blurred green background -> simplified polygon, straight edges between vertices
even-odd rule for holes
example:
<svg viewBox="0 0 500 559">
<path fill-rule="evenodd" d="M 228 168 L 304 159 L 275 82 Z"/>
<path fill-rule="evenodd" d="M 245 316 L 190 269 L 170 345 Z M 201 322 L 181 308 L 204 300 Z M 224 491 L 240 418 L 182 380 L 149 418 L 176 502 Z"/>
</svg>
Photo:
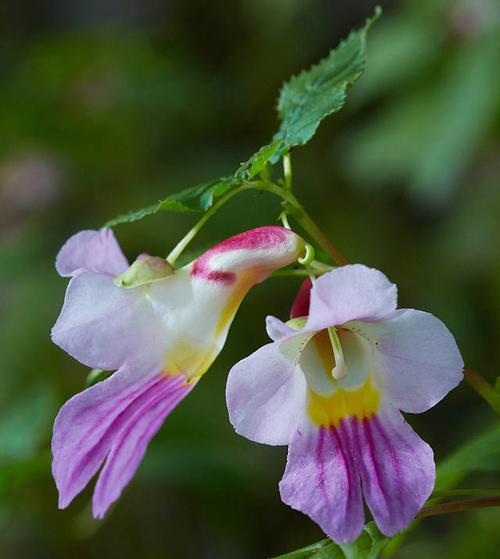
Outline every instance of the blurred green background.
<svg viewBox="0 0 500 559">
<path fill-rule="evenodd" d="M 49 332 L 61 308 L 66 282 L 54 273 L 54 256 L 67 237 L 80 229 L 97 228 L 114 215 L 146 205 L 185 186 L 230 173 L 273 134 L 276 127 L 275 98 L 283 80 L 322 57 L 344 36 L 373 12 L 375 3 L 361 0 L 213 0 L 209 2 L 117 0 L 7 2 L 0 7 L 0 324 L 0 557 L 21 559 L 118 558 L 257 559 L 277 555 L 324 537 L 311 520 L 280 503 L 278 488 L 287 449 L 259 446 L 236 436 L 228 422 L 224 398 L 225 379 L 230 365 L 265 342 L 264 316 L 271 313 L 285 319 L 299 280 L 277 277 L 254 289 L 242 305 L 222 354 L 196 391 L 174 412 L 153 442 L 138 474 L 103 522 L 91 519 L 89 488 L 65 511 L 59 511 L 50 469 L 50 441 L 52 421 L 63 402 L 82 388 L 88 370 L 50 343 Z M 499 3 L 490 0 L 380 2 L 386 12 L 369 34 L 367 73 L 350 93 L 346 107 L 323 125 L 311 144 L 293 153 L 296 192 L 330 237 L 352 260 L 381 268 L 399 287 L 401 306 L 419 307 L 439 315 L 454 332 L 465 359 L 493 382 L 500 369 L 500 187 Z M 500 544 L 500 510 L 493 509 L 426 519 L 397 552 L 397 558 L 494 558 Z M 442 458 L 494 421 L 492 411 L 464 384 L 431 412 L 408 419 Z M 198 250 L 234 233 L 276 220 L 279 204 L 267 195 L 247 193 L 227 204 L 194 242 Z M 164 256 L 197 219 L 192 215 L 161 214 L 115 230 L 129 259 L 144 251 Z M 491 474 L 476 475 L 467 485 L 499 486 L 499 476 Z"/>
</svg>

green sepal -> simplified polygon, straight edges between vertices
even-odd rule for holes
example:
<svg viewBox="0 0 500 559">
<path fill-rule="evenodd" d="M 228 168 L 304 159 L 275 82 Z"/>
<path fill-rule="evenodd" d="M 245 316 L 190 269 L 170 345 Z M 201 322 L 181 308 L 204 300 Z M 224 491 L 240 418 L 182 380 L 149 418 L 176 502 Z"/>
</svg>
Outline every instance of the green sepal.
<svg viewBox="0 0 500 559">
<path fill-rule="evenodd" d="M 143 255 L 136 259 L 128 269 L 114 277 L 113 282 L 119 287 L 128 288 L 132 288 L 162 280 L 174 273 L 173 267 L 164 259 L 160 257 L 147 255 Z"/>
<path fill-rule="evenodd" d="M 307 321 L 307 317 L 297 317 L 291 319 L 286 322 L 286 325 L 293 329 L 297 330 L 301 330 L 305 325 Z"/>
</svg>

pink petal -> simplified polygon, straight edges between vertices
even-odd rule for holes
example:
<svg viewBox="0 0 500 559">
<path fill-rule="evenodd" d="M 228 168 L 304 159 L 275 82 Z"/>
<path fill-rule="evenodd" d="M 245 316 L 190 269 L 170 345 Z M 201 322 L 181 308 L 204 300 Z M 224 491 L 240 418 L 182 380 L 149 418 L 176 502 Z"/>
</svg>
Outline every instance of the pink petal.
<svg viewBox="0 0 500 559">
<path fill-rule="evenodd" d="M 109 505 L 117 498 L 136 470 L 149 441 L 156 432 L 166 416 L 194 385 L 186 385 L 183 377 L 166 377 L 162 375 L 135 377 L 129 370 L 122 369 L 106 380 L 73 397 L 61 409 L 56 419 L 52 443 L 53 459 L 53 474 L 60 494 L 59 506 L 64 509 L 88 483 L 106 459 L 106 465 L 100 475 L 104 476 L 97 495 L 96 516 L 102 516 Z"/>
<path fill-rule="evenodd" d="M 340 424 L 339 428 L 314 427 L 310 425 L 299 431 L 290 444 L 286 469 L 280 484 L 280 492 L 283 502 L 306 514 L 319 525 L 326 534 L 338 543 L 348 543 L 356 539 L 361 532 L 364 522 L 364 516 L 359 475 L 356 468 L 353 435 L 349 426 Z"/>
<path fill-rule="evenodd" d="M 249 280 L 249 287 L 265 279 L 271 272 L 294 262 L 300 257 L 304 250 L 304 242 L 298 235 L 287 229 L 275 226 L 266 226 L 247 231 L 225 240 L 207 251 L 193 262 L 192 269 L 193 276 L 208 281 L 224 285 L 232 285 L 244 272 Z M 247 274 L 250 270 L 253 274 Z"/>
<path fill-rule="evenodd" d="M 397 408 L 413 413 L 421 413 L 434 406 L 451 390 L 459 384 L 463 377 L 463 361 L 452 334 L 440 320 L 428 313 L 410 309 L 396 311 L 392 316 L 378 323 L 356 323 L 356 327 L 375 345 L 377 366 L 374 371 L 377 383 Z"/>
<path fill-rule="evenodd" d="M 356 433 L 360 463 L 360 471 L 363 487 L 363 492 L 369 508 L 381 532 L 388 536 L 405 529 L 418 513 L 433 490 L 435 478 L 435 467 L 432 449 L 412 429 L 397 410 L 386 408 L 376 416 L 361 421 L 351 418 L 351 427 Z"/>
<path fill-rule="evenodd" d="M 353 320 L 364 321 L 374 321 L 383 319 L 389 315 L 395 310 L 397 301 L 397 293 L 396 286 L 389 281 L 380 271 L 358 264 L 341 267 L 325 274 L 318 279 L 312 288 L 311 293 L 309 319 L 305 327 L 308 331 L 319 330 L 332 326 L 341 325 Z"/>
<path fill-rule="evenodd" d="M 305 376 L 297 368 L 301 336 L 295 338 L 281 344 L 273 343 L 264 346 L 245 359 L 236 364 L 230 371 L 227 384 L 226 395 L 230 421 L 238 433 L 254 441 L 273 445 L 288 444 L 296 430 L 305 412 L 306 386 Z"/>
<path fill-rule="evenodd" d="M 88 272 L 81 272 L 70 280 L 61 314 L 52 330 L 52 341 L 87 366 L 110 370 L 119 369 L 124 363 L 135 364 L 139 370 L 148 370 L 153 364 L 161 361 L 165 344 L 162 320 L 154 314 L 150 304 L 140 289 L 126 289 L 115 286 L 112 277 Z"/>
<path fill-rule="evenodd" d="M 309 315 L 310 300 L 310 296 L 312 285 L 310 278 L 304 280 L 300 287 L 292 306 L 290 314 L 290 318 L 304 317 Z"/>
<path fill-rule="evenodd" d="M 79 232 L 68 239 L 59 252 L 56 259 L 56 269 L 61 276 L 72 276 L 81 271 L 89 271 L 101 274 L 115 275 L 127 269 L 128 263 L 117 242 L 111 229 L 106 228 L 98 231 L 87 230 Z"/>
</svg>

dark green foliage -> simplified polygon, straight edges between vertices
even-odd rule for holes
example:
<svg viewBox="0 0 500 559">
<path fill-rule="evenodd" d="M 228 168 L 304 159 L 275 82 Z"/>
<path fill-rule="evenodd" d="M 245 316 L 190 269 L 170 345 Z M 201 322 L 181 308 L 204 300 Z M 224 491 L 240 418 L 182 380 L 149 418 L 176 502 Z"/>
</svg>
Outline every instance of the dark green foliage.
<svg viewBox="0 0 500 559">
<path fill-rule="evenodd" d="M 347 96 L 347 88 L 355 83 L 362 74 L 365 68 L 367 55 L 366 48 L 368 30 L 376 19 L 380 16 L 381 11 L 378 7 L 374 16 L 367 21 L 364 27 L 359 30 L 351 32 L 348 38 L 316 65 L 302 72 L 285 83 L 280 94 L 278 104 L 278 113 L 281 121 L 281 125 L 277 136 L 290 146 L 305 145 L 313 136 L 322 120 L 333 113 L 337 112 L 344 106 Z"/>
<path fill-rule="evenodd" d="M 336 544 L 328 539 L 322 540 L 317 543 L 275 558 L 276 559 L 377 559 L 380 553 L 387 544 L 388 539 L 380 533 L 374 522 L 370 522 L 365 525 L 361 534 L 357 540 L 351 544 Z"/>
</svg>

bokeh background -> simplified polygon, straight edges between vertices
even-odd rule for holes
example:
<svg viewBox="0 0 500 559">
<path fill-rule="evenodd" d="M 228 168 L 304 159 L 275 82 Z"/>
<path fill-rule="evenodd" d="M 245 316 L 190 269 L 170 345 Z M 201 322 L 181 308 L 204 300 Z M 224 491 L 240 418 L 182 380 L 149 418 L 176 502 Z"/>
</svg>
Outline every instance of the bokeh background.
<svg viewBox="0 0 500 559">
<path fill-rule="evenodd" d="M 23 559 L 101 558 L 256 559 L 277 555 L 324 537 L 314 523 L 280 503 L 277 486 L 284 466 L 286 449 L 259 446 L 236 436 L 228 422 L 224 398 L 225 379 L 230 365 L 265 342 L 264 315 L 286 316 L 299 280 L 275 278 L 256 288 L 242 305 L 222 355 L 196 391 L 173 413 L 151 445 L 137 476 L 102 523 L 91 519 L 89 488 L 66 511 L 59 511 L 50 469 L 50 438 L 53 419 L 62 403 L 82 388 L 88 370 L 50 343 L 49 332 L 61 308 L 66 282 L 54 273 L 54 255 L 68 236 L 83 228 L 97 228 L 116 214 L 147 205 L 179 189 L 229 173 L 272 136 L 276 127 L 275 99 L 282 81 L 324 55 L 373 11 L 375 3 L 361 0 L 214 0 L 207 2 L 123 0 L 5 1 L 0 8 L 0 327 L 0 557 Z M 466 360 L 493 382 L 500 369 L 500 263 L 499 10 L 495 0 L 409 0 L 380 2 L 386 13 L 369 34 L 368 71 L 351 92 L 345 109 L 324 123 L 312 143 L 293 154 L 296 193 L 337 245 L 353 260 L 381 268 L 399 285 L 401 305 L 425 309 L 440 316 L 455 334 Z M 493 509 L 426 519 L 396 552 L 397 558 L 493 558 L 498 551 L 500 510 Z M 431 412 L 408 419 L 442 458 L 494 421 L 492 411 L 464 384 Z M 246 194 L 228 204 L 205 228 L 192 247 L 197 250 L 246 228 L 275 222 L 280 205 L 268 195 Z M 161 214 L 115 230 L 130 259 L 144 251 L 164 256 L 197 219 L 191 214 Z M 475 476 L 474 485 L 499 486 L 498 475 Z"/>
</svg>

